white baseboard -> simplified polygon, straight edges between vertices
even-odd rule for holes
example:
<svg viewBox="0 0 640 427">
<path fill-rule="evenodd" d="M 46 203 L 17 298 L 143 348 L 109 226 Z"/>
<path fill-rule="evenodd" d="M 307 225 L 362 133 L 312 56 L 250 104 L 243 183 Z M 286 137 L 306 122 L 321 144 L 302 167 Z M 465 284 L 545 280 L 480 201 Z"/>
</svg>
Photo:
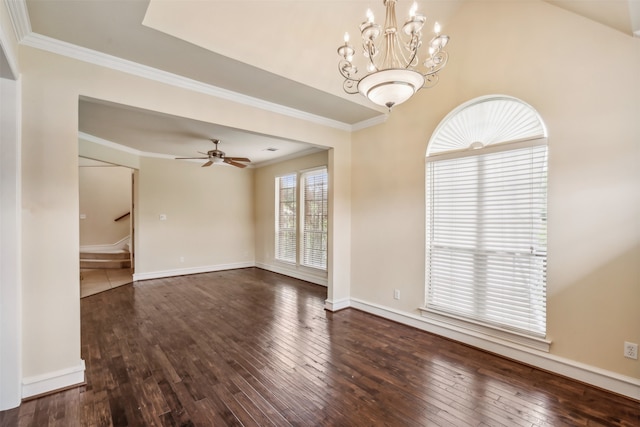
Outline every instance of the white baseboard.
<svg viewBox="0 0 640 427">
<path fill-rule="evenodd" d="M 22 385 L 22 398 L 24 399 L 84 384 L 85 380 L 85 362 L 81 359 L 77 366 L 64 369 L 44 374 L 31 377 L 23 378 Z"/>
<path fill-rule="evenodd" d="M 328 285 L 328 281 L 326 277 L 321 277 L 303 269 L 289 268 L 285 266 L 278 265 L 268 264 L 257 262 L 255 266 L 262 269 L 302 280 L 319 285 L 327 287 Z"/>
<path fill-rule="evenodd" d="M 564 358 L 499 339 L 490 340 L 456 329 L 452 329 L 442 325 L 437 325 L 429 322 L 422 316 L 403 312 L 351 297 L 347 305 L 354 308 L 400 323 L 442 336 L 493 353 L 551 372 L 595 386 L 640 401 L 640 379 L 627 376 Z"/>
<path fill-rule="evenodd" d="M 347 308 L 351 306 L 350 301 L 350 299 L 346 298 L 338 300 L 328 300 L 330 299 L 325 300 L 324 308 L 329 311 L 334 312 Z"/>
<path fill-rule="evenodd" d="M 203 273 L 226 270 L 254 267 L 255 263 L 251 260 L 246 262 L 232 263 L 188 268 L 176 269 L 133 274 L 133 280 L 136 281 L 178 276 Z"/>
<path fill-rule="evenodd" d="M 128 235 L 118 241 L 112 244 L 92 245 L 80 245 L 80 252 L 116 252 L 123 251 L 128 245 L 130 236 Z"/>
</svg>

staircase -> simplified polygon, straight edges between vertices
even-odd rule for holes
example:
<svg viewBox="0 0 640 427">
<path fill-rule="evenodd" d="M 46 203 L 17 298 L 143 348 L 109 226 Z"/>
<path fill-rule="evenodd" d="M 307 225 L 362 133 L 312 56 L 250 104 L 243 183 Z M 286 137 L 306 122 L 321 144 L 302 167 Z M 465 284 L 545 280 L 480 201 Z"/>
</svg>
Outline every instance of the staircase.
<svg viewBox="0 0 640 427">
<path fill-rule="evenodd" d="M 80 269 L 118 269 L 131 268 L 130 252 L 126 250 L 121 251 L 103 252 L 80 252 Z"/>
</svg>

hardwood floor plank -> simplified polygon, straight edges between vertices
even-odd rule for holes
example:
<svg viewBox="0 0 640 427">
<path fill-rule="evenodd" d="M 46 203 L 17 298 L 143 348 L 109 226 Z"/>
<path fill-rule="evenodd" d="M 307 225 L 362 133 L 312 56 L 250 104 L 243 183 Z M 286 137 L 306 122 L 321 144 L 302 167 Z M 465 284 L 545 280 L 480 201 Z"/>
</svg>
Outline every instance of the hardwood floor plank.
<svg viewBox="0 0 640 427">
<path fill-rule="evenodd" d="M 640 403 L 507 360 L 461 344 L 352 309 L 332 313 L 324 310 L 325 288 L 255 268 L 250 268 L 139 282 L 81 299 L 82 356 L 86 364 L 86 386 L 22 403 L 21 407 L 0 413 L 0 426 L 244 426 L 511 426 L 640 426 Z"/>
<path fill-rule="evenodd" d="M 161 389 L 166 390 L 165 396 L 170 395 L 166 400 L 170 403 L 172 418 L 180 425 L 188 425 L 192 424 L 196 426 L 204 426 L 209 422 L 210 416 L 201 410 L 196 403 L 191 397 L 183 382 L 173 383 L 165 383 L 160 383 Z"/>
<path fill-rule="evenodd" d="M 236 377 L 233 381 L 234 385 L 242 392 L 242 396 L 239 398 L 244 407 L 254 406 L 264 414 L 267 422 L 276 426 L 288 426 L 292 425 L 287 419 L 283 417 L 279 410 L 270 403 L 272 396 L 266 395 L 260 393 L 241 377 Z"/>
<path fill-rule="evenodd" d="M 161 375 L 167 378 L 168 381 L 174 382 L 180 382 L 181 378 L 176 371 L 173 365 L 169 360 L 164 350 L 158 345 L 151 346 L 152 356 L 150 359 L 153 363 L 154 371 L 154 376 L 158 376 Z"/>
</svg>

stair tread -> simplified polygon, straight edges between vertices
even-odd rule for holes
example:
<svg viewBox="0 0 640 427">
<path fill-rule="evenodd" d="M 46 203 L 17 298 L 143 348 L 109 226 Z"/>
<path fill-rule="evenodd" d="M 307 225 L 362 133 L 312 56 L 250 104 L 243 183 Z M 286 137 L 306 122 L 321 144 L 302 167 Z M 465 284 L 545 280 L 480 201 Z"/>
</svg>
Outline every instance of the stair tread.
<svg viewBox="0 0 640 427">
<path fill-rule="evenodd" d="M 114 269 L 131 268 L 130 252 L 123 252 L 115 253 L 107 253 L 107 255 L 119 254 L 119 256 L 114 258 L 112 257 L 101 257 L 106 253 L 80 253 L 80 268 L 89 269 Z"/>
<path fill-rule="evenodd" d="M 80 259 L 98 259 L 121 260 L 125 260 L 130 258 L 130 251 L 121 251 L 113 252 L 80 252 Z"/>
</svg>

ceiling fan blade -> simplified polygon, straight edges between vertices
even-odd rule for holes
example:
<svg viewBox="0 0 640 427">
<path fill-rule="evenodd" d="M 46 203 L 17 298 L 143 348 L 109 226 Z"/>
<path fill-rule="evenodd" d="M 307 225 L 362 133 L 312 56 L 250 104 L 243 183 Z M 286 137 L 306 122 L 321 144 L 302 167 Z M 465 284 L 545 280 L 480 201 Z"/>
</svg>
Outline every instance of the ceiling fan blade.
<svg viewBox="0 0 640 427">
<path fill-rule="evenodd" d="M 180 157 L 178 158 L 174 158 L 177 159 L 207 159 L 210 157 Z"/>
<path fill-rule="evenodd" d="M 250 162 L 251 162 L 251 160 L 247 158 L 243 157 L 228 157 L 228 156 L 224 158 L 233 161 Z"/>
<path fill-rule="evenodd" d="M 205 163 L 200 167 L 207 167 L 213 164 L 213 162 L 214 161 L 210 160 L 209 161 Z"/>
<path fill-rule="evenodd" d="M 246 166 L 245 164 L 239 163 L 229 159 L 230 158 L 225 158 L 223 161 L 228 164 L 241 168 L 245 168 Z"/>
</svg>

